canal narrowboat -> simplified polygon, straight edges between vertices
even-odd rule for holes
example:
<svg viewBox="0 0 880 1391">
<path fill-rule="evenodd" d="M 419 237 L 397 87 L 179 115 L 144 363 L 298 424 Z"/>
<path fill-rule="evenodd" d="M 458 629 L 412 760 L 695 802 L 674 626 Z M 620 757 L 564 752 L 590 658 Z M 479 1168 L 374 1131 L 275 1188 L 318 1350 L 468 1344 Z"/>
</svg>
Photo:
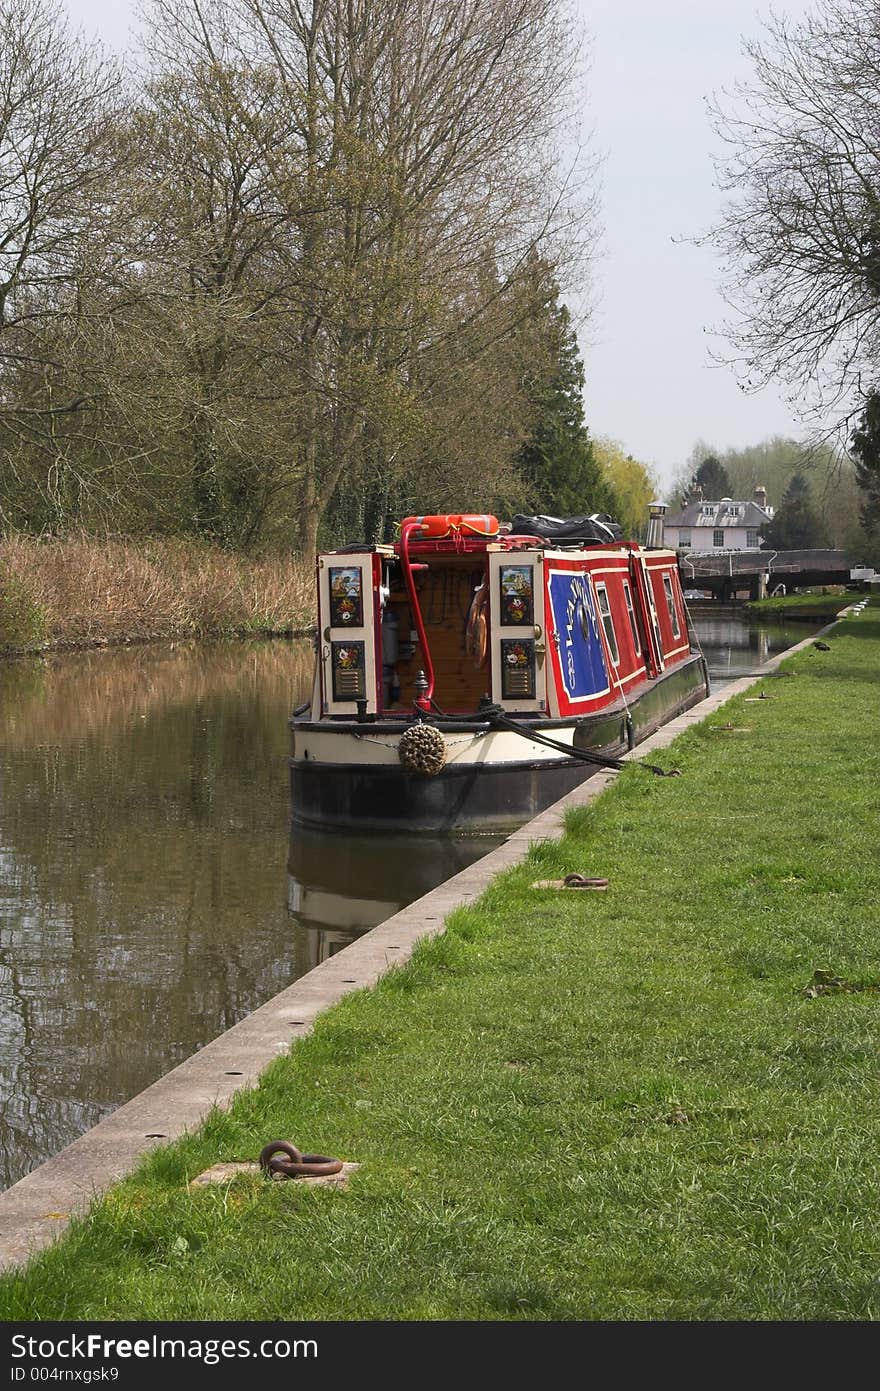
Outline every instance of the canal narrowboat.
<svg viewBox="0 0 880 1391">
<path fill-rule="evenodd" d="M 505 526 L 486 514 L 407 517 L 396 544 L 348 547 L 318 556 L 317 658 L 311 700 L 292 716 L 291 783 L 294 821 L 330 830 L 496 832 L 521 824 L 708 693 L 706 663 L 692 645 L 675 552 L 625 541 L 609 518 L 517 518 Z"/>
</svg>

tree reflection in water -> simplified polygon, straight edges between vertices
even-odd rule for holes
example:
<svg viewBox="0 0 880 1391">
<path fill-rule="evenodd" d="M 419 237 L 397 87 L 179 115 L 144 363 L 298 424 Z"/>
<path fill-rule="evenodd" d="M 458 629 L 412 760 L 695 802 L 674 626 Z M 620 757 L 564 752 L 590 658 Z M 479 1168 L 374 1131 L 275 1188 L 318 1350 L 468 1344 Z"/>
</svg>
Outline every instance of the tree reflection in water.
<svg viewBox="0 0 880 1391">
<path fill-rule="evenodd" d="M 457 847 L 451 862 L 421 839 L 417 856 L 381 838 L 361 846 L 300 831 L 290 840 L 287 718 L 311 687 L 313 655 L 310 642 L 182 644 L 96 651 L 0 664 L 0 1187 L 10 1184 L 346 942 L 491 847 L 492 841 Z"/>
</svg>

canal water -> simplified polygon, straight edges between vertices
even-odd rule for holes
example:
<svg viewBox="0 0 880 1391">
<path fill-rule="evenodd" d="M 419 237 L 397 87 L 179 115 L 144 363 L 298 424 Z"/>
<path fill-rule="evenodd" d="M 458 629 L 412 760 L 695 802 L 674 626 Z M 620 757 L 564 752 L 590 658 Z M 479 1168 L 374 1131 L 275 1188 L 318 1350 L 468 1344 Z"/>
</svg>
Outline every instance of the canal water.
<svg viewBox="0 0 880 1391">
<path fill-rule="evenodd" d="M 819 624 L 783 622 L 751 624 L 742 616 L 715 617 L 704 612 L 691 613 L 691 621 L 701 648 L 707 660 L 714 690 L 720 689 L 729 682 L 749 675 L 774 655 L 791 647 L 818 629 Z"/>
<path fill-rule="evenodd" d="M 419 840 L 419 851 L 390 837 L 355 839 L 289 830 L 286 718 L 308 692 L 313 669 L 310 642 L 172 644 L 0 662 L 0 1188 L 6 1187 L 333 952 L 493 847 L 493 838 Z M 699 620 L 700 640 L 718 677 L 731 679 L 805 634 L 774 629 L 765 637 L 732 621 Z"/>
<path fill-rule="evenodd" d="M 266 643 L 182 644 L 106 650 L 0 663 L 0 1189 L 7 1186 L 333 952 L 487 851 L 495 840 L 421 841 L 418 854 L 391 838 L 361 840 L 290 832 L 286 719 L 310 690 L 313 658 L 310 641 Z"/>
</svg>

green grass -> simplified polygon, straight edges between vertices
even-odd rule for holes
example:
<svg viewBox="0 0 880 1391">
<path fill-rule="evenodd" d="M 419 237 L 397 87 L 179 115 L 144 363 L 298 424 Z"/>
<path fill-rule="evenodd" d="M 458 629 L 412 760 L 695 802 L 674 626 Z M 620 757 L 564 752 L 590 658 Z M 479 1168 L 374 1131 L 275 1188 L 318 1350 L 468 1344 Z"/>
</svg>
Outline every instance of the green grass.
<svg viewBox="0 0 880 1391">
<path fill-rule="evenodd" d="M 833 594 L 823 591 L 819 593 L 800 593 L 769 598 L 750 602 L 746 606 L 748 612 L 758 615 L 788 615 L 795 618 L 801 615 L 799 611 L 806 611 L 803 616 L 813 615 L 833 617 L 844 608 L 859 600 L 860 596 L 855 594 L 839 593 Z"/>
<path fill-rule="evenodd" d="M 824 654 L 810 646 L 762 684 L 773 699 L 753 705 L 738 698 L 676 742 L 666 757 L 684 776 L 662 780 L 632 766 L 594 807 L 571 814 L 565 840 L 533 850 L 527 862 L 499 878 L 476 905 L 454 914 L 443 937 L 421 946 L 411 963 L 336 1007 L 226 1113 L 214 1113 L 199 1132 L 156 1153 L 55 1247 L 0 1283 L 0 1310 L 6 1319 L 874 1319 L 880 1311 L 878 991 L 804 996 L 817 967 L 864 987 L 880 983 L 878 815 L 880 807 L 880 609 L 872 608 L 835 631 Z M 313 1190 L 249 1177 L 219 1189 L 187 1191 L 186 1180 L 216 1160 L 250 1158 L 277 1135 L 362 1164 L 347 1191 Z M 573 870 L 610 878 L 608 893 L 535 892 L 530 883 Z M 728 719 L 745 733 L 716 732 Z"/>
</svg>

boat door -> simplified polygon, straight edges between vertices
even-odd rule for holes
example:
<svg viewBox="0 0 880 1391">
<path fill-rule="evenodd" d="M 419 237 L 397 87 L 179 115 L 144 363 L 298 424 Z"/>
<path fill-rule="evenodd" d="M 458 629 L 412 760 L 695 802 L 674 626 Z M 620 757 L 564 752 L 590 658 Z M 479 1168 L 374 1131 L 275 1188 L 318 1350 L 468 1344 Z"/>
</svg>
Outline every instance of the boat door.
<svg viewBox="0 0 880 1391">
<path fill-rule="evenodd" d="M 365 712 L 377 711 L 376 614 L 374 568 L 382 562 L 373 552 L 358 553 L 330 554 L 319 557 L 319 643 L 322 711 L 324 715 L 356 715 L 359 701 L 366 701 Z"/>
<path fill-rule="evenodd" d="M 507 709 L 526 712 L 546 710 L 546 650 L 542 554 L 534 552 L 502 552 L 489 554 L 491 657 L 493 699 Z"/>
<path fill-rule="evenodd" d="M 632 552 L 633 575 L 642 600 L 642 608 L 645 615 L 650 658 L 654 676 L 664 672 L 665 662 L 661 634 L 654 593 L 645 557 L 642 553 Z"/>
</svg>

